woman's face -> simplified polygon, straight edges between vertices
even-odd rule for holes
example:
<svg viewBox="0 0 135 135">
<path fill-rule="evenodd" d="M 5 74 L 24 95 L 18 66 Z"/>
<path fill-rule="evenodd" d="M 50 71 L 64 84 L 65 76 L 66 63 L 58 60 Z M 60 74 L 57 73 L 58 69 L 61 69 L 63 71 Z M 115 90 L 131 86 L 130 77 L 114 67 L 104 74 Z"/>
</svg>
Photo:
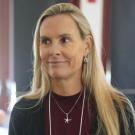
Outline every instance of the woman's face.
<svg viewBox="0 0 135 135">
<path fill-rule="evenodd" d="M 85 40 L 81 38 L 78 28 L 76 24 L 72 18 L 69 15 L 63 14 L 59 15 L 57 15 L 48 17 L 43 21 L 40 27 L 40 48 L 39 46 L 41 60 L 45 67 L 49 75 L 52 79 L 68 79 L 76 77 L 78 79 L 80 79 L 82 70 L 82 67 L 83 57 L 87 55 L 88 53 L 89 48 L 89 44 L 85 38 Z"/>
</svg>

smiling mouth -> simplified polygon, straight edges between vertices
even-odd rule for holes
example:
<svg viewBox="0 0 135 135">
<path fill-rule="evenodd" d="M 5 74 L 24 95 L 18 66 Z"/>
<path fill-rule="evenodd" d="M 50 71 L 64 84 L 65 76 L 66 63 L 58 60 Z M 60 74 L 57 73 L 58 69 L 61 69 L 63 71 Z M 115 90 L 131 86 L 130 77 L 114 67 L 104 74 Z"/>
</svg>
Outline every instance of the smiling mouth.
<svg viewBox="0 0 135 135">
<path fill-rule="evenodd" d="M 68 61 L 49 61 L 48 64 L 55 64 L 66 63 Z"/>
</svg>

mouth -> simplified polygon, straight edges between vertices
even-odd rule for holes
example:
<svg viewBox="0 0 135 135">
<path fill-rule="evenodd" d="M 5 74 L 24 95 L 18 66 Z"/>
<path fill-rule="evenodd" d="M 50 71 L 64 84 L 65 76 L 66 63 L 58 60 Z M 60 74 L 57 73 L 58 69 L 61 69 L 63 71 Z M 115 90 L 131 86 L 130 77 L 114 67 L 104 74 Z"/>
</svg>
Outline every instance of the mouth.
<svg viewBox="0 0 135 135">
<path fill-rule="evenodd" d="M 66 63 L 68 61 L 48 61 L 48 64 L 57 64 Z"/>
</svg>

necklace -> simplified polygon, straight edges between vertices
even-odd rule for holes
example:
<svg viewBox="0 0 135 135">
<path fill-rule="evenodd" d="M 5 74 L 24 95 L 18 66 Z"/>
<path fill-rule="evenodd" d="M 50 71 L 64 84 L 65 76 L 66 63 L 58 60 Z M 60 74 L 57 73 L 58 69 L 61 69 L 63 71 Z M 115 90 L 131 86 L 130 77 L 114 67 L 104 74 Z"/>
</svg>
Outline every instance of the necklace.
<svg viewBox="0 0 135 135">
<path fill-rule="evenodd" d="M 69 118 L 69 115 L 72 111 L 76 105 L 82 94 L 82 90 L 81 92 L 77 99 L 71 108 L 68 112 L 65 112 L 62 108 L 54 97 L 52 93 L 52 96 L 56 104 L 60 111 L 62 111 L 66 116 L 66 118 L 64 118 L 65 123 L 69 124 L 69 122 L 73 119 Z"/>
<path fill-rule="evenodd" d="M 83 100 L 81 112 L 81 118 L 80 122 L 79 135 L 81 135 L 82 127 L 83 114 L 84 110 L 85 94 L 85 89 L 84 91 Z M 50 131 L 50 135 L 52 135 L 52 130 L 51 117 L 51 91 L 49 94 L 49 119 Z M 75 107 L 73 107 L 69 110 L 73 111 L 71 109 Z M 76 104 L 77 101 L 74 103 Z M 79 98 L 81 96 L 77 97 Z M 76 99 L 78 100 L 80 99 Z M 65 114 L 67 115 L 67 113 Z M 68 120 L 70 120 L 69 118 Z M 81 95 L 81 94 L 80 93 L 80 95 Z M 74 106 L 74 105 L 73 104 L 73 106 Z M 67 117 L 67 118 L 68 118 L 69 117 Z"/>
</svg>

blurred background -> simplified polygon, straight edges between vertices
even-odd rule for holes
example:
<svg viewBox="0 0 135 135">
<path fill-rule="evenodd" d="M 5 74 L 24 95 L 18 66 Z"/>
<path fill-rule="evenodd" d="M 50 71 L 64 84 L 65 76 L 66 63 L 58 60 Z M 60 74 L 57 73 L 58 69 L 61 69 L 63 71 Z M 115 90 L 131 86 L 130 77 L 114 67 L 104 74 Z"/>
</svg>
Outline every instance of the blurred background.
<svg viewBox="0 0 135 135">
<path fill-rule="evenodd" d="M 92 29 L 95 40 L 98 53 L 101 56 L 104 67 L 106 74 L 107 81 L 127 95 L 135 107 L 135 13 L 135 0 L 70 0 L 7 0 L 0 0 L 0 135 L 7 135 L 10 113 L 14 104 L 16 101 L 16 97 L 25 93 L 30 89 L 30 84 L 32 76 L 32 46 L 33 34 L 37 20 L 41 13 L 48 7 L 53 4 L 63 2 L 69 2 L 74 4 L 80 8 L 89 21 Z"/>
</svg>

